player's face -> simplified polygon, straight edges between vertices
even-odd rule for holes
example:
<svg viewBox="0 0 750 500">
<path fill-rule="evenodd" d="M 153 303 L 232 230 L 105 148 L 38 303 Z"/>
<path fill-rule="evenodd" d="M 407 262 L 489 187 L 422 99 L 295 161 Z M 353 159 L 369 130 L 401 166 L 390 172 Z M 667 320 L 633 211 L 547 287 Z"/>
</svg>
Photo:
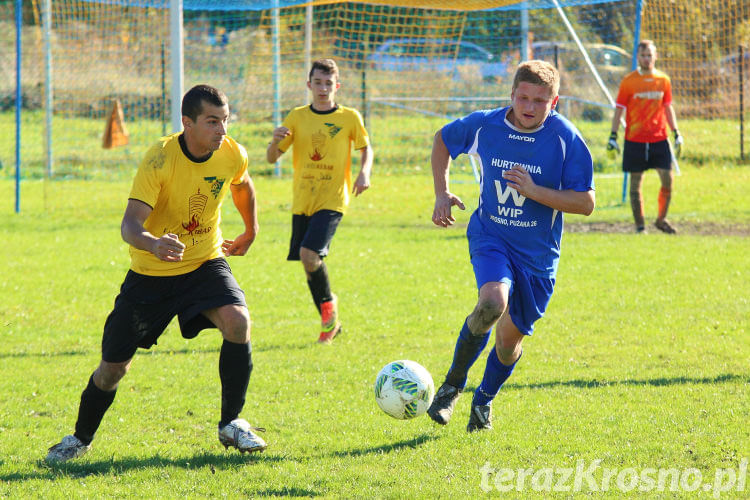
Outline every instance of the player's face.
<svg viewBox="0 0 750 500">
<path fill-rule="evenodd" d="M 553 94 L 552 90 L 545 86 L 521 81 L 511 94 L 512 114 L 508 116 L 512 124 L 518 128 L 525 131 L 531 131 L 537 128 L 542 124 L 556 104 L 558 100 L 558 96 Z"/>
<path fill-rule="evenodd" d="M 185 127 L 190 127 L 190 134 L 191 142 L 196 151 L 201 151 L 205 154 L 219 149 L 227 132 L 229 113 L 228 105 L 220 106 L 215 106 L 204 101 L 202 104 L 202 111 L 195 121 L 189 120 Z"/>
<path fill-rule="evenodd" d="M 333 106 L 335 94 L 341 85 L 336 75 L 328 74 L 319 69 L 315 69 L 310 79 L 307 83 L 308 88 L 312 91 L 313 99 L 313 104 L 315 108 L 325 110 Z"/>
<path fill-rule="evenodd" d="M 654 47 L 650 45 L 645 47 L 638 50 L 637 55 L 637 59 L 639 67 L 642 71 L 648 72 L 653 70 L 655 66 L 655 62 L 657 58 L 656 51 Z"/>
</svg>

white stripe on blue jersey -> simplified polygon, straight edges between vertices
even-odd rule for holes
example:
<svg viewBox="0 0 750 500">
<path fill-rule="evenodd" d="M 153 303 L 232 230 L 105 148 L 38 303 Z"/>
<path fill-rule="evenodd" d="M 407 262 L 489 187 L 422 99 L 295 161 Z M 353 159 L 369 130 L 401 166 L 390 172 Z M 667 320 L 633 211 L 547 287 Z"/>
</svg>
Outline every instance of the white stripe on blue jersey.
<svg viewBox="0 0 750 500">
<path fill-rule="evenodd" d="M 491 110 L 477 111 L 446 125 L 442 130 L 442 138 L 453 159 L 462 154 L 470 154 L 476 157 L 481 175 L 479 204 L 471 219 L 467 233 L 472 237 L 495 239 L 520 259 L 530 273 L 545 277 L 555 277 L 559 260 L 563 223 L 562 213 L 523 196 L 508 186 L 501 173 L 517 164 L 526 169 L 536 184 L 558 190 L 573 190 L 583 192 L 594 189 L 592 157 L 578 130 L 565 118 L 553 110 L 539 128 L 531 132 L 520 131 L 505 118 L 510 107 Z"/>
</svg>

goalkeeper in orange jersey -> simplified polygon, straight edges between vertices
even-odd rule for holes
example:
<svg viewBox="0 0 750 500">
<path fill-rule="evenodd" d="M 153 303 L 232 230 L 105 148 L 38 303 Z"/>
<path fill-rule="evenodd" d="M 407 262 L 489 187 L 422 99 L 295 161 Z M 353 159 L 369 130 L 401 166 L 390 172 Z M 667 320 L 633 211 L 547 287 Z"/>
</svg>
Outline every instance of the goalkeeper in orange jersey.
<svg viewBox="0 0 750 500">
<path fill-rule="evenodd" d="M 643 232 L 645 228 L 643 202 L 641 190 L 643 172 L 650 168 L 656 169 L 659 175 L 661 186 L 658 197 L 658 214 L 654 224 L 656 228 L 666 233 L 673 234 L 677 231 L 666 218 L 671 198 L 673 179 L 672 163 L 673 153 L 669 146 L 667 124 L 674 134 L 674 156 L 679 158 L 683 140 L 678 130 L 676 116 L 672 103 L 672 92 L 670 78 L 663 72 L 654 68 L 657 57 L 656 45 L 650 40 L 643 40 L 638 44 L 637 53 L 638 69 L 626 75 L 620 85 L 607 150 L 612 153 L 621 151 L 617 142 L 617 134 L 622 114 L 626 110 L 626 127 L 623 154 L 623 171 L 630 173 L 630 200 L 636 228 L 636 232 Z"/>
<path fill-rule="evenodd" d="M 301 260 L 313 300 L 321 316 L 321 331 L 318 342 L 330 343 L 341 330 L 336 295 L 332 293 L 327 268 L 323 260 L 328 253 L 331 241 L 349 202 L 349 191 L 358 196 L 369 188 L 373 154 L 361 115 L 357 110 L 339 105 L 334 98 L 340 86 L 338 66 L 332 59 L 320 59 L 312 64 L 307 85 L 312 92 L 312 104 L 298 107 L 289 112 L 281 126 L 275 129 L 267 150 L 267 162 L 273 163 L 292 146 L 293 152 L 293 179 L 292 230 L 288 260 Z M 352 146 L 361 152 L 360 172 L 352 184 L 351 167 Z"/>
</svg>

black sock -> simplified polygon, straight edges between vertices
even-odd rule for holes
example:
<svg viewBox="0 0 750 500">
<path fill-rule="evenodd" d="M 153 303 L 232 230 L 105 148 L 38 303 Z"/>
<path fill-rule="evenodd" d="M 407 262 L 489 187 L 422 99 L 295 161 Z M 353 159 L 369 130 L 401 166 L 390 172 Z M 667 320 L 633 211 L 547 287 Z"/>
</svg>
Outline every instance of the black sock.
<svg viewBox="0 0 750 500">
<path fill-rule="evenodd" d="M 238 417 L 244 405 L 251 372 L 253 367 L 251 355 L 251 343 L 241 344 L 234 343 L 224 340 L 221 348 L 219 364 L 219 371 L 222 388 L 221 393 L 221 420 L 219 424 L 220 429 Z"/>
<path fill-rule="evenodd" d="M 312 296 L 316 307 L 319 313 L 321 313 L 321 308 L 320 303 L 316 297 L 316 295 L 313 286 L 313 282 L 309 279 L 308 278 L 307 283 L 308 287 Z"/>
<path fill-rule="evenodd" d="M 470 330 L 468 326 L 468 316 L 462 327 L 455 347 L 453 361 L 445 380 L 448 383 L 463 390 L 467 381 L 468 372 L 484 349 L 488 342 L 491 330 L 481 335 L 474 335 Z"/>
<path fill-rule="evenodd" d="M 326 266 L 324 261 L 319 268 L 310 274 L 310 279 L 308 282 L 313 299 L 320 312 L 320 303 L 329 301 L 333 299 L 330 287 L 330 284 Z"/>
<path fill-rule="evenodd" d="M 90 444 L 102 420 L 105 413 L 112 403 L 115 397 L 116 389 L 112 391 L 104 391 L 98 388 L 94 383 L 92 374 L 89 380 L 87 386 L 82 393 L 79 408 L 78 419 L 75 426 L 74 436 L 86 445 Z"/>
</svg>

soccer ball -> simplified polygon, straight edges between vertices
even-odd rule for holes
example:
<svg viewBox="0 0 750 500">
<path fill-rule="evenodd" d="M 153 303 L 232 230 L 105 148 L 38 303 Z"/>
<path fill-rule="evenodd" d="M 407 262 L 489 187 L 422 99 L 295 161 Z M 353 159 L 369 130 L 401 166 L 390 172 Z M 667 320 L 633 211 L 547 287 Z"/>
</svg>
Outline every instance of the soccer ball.
<svg viewBox="0 0 750 500">
<path fill-rule="evenodd" d="M 430 373 L 422 366 L 414 361 L 406 360 L 389 362 L 377 375 L 374 386 L 375 397 L 378 405 L 385 413 L 397 419 L 411 419 L 424 414 L 432 402 L 434 395 L 434 385 Z"/>
</svg>

